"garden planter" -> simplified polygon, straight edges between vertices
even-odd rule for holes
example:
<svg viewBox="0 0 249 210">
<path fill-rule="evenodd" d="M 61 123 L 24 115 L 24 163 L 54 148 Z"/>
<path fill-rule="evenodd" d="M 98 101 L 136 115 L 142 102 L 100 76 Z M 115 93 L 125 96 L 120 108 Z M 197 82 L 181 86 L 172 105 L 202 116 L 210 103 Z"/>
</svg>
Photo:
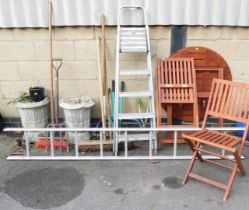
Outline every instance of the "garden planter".
<svg viewBox="0 0 249 210">
<path fill-rule="evenodd" d="M 63 108 L 65 120 L 66 127 L 71 128 L 89 128 L 90 126 L 90 108 L 95 104 L 91 98 L 87 97 L 72 97 L 70 98 L 66 98 L 61 100 L 60 103 L 60 107 Z M 80 141 L 89 140 L 90 136 L 88 132 L 78 132 L 78 140 Z M 68 132 L 68 139 L 70 144 L 75 144 L 75 133 L 73 132 Z"/>
<path fill-rule="evenodd" d="M 20 113 L 22 126 L 25 128 L 45 128 L 48 124 L 48 105 L 49 101 L 47 97 L 45 99 L 39 102 L 26 102 L 24 103 L 20 102 L 16 103 L 16 107 L 18 108 Z M 28 135 L 29 142 L 36 142 L 36 141 L 40 136 L 44 136 L 44 133 L 40 132 L 29 132 Z"/>
</svg>

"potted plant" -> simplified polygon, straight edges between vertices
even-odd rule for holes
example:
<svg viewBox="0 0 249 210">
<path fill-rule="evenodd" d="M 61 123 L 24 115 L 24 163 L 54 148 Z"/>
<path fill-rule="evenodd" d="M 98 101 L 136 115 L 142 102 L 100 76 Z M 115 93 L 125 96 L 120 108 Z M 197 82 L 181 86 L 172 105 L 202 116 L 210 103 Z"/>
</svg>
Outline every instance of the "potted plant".
<svg viewBox="0 0 249 210">
<path fill-rule="evenodd" d="M 44 93 L 44 88 L 42 87 L 30 87 L 29 90 L 29 94 L 31 98 L 31 99 L 33 102 L 37 102 L 41 101 L 45 98 Z"/>
<path fill-rule="evenodd" d="M 65 98 L 60 101 L 60 107 L 63 108 L 65 120 L 65 123 L 68 128 L 86 128 L 90 127 L 90 108 L 95 104 L 93 100 L 88 97 L 80 96 L 78 97 L 73 97 Z M 89 140 L 90 136 L 88 132 L 78 132 L 78 140 L 80 141 Z M 74 144 L 75 142 L 75 133 L 73 132 L 68 132 L 68 139 L 70 144 Z"/>
<path fill-rule="evenodd" d="M 40 100 L 33 101 L 29 93 L 22 91 L 17 99 L 12 100 L 7 104 L 14 104 L 18 108 L 20 113 L 22 126 L 25 128 L 45 128 L 48 124 L 48 108 L 49 100 L 47 97 L 39 98 L 43 100 L 38 101 Z M 41 132 L 31 132 L 33 133 L 28 133 L 28 136 L 29 142 L 35 142 L 41 135 L 45 135 Z"/>
</svg>

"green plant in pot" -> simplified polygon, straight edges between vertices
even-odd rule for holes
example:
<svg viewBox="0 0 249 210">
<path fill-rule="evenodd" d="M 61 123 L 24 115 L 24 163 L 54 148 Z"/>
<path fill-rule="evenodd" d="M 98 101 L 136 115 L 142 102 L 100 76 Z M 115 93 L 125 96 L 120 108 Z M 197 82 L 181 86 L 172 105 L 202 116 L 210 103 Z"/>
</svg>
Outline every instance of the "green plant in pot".
<svg viewBox="0 0 249 210">
<path fill-rule="evenodd" d="M 18 98 L 8 101 L 8 105 L 12 104 L 16 104 L 20 102 L 21 103 L 25 103 L 32 102 L 30 95 L 26 92 L 25 91 L 21 91 L 19 94 Z"/>
</svg>

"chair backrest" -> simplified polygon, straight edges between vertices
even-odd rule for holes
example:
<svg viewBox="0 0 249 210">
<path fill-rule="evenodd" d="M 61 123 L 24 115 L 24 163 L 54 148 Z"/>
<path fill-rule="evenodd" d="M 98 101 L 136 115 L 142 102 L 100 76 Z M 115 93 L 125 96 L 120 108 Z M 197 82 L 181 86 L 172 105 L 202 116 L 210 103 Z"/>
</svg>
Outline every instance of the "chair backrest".
<svg viewBox="0 0 249 210">
<path fill-rule="evenodd" d="M 161 97 L 161 103 L 192 103 L 197 100 L 196 79 L 196 73 L 194 67 L 194 62 L 192 58 L 160 58 L 157 65 L 158 71 L 158 78 L 159 93 L 160 91 L 159 97 Z"/>
<path fill-rule="evenodd" d="M 212 86 L 205 117 L 204 122 L 206 125 L 207 117 L 208 115 L 217 117 L 247 124 L 249 124 L 249 84 L 234 82 L 225 80 L 217 79 L 213 79 Z"/>
</svg>

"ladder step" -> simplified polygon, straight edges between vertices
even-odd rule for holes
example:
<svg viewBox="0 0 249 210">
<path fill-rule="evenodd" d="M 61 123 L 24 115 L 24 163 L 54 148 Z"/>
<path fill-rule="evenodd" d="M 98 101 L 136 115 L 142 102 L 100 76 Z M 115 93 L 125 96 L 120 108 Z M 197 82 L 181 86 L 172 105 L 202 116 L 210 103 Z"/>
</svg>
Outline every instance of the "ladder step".
<svg viewBox="0 0 249 210">
<path fill-rule="evenodd" d="M 146 31 L 145 27 L 121 27 L 120 30 L 120 52 L 146 52 L 148 51 L 146 35 Z"/>
<path fill-rule="evenodd" d="M 130 70 L 120 70 L 120 75 L 125 76 L 133 76 L 138 75 L 143 76 L 150 75 L 150 73 L 147 69 L 135 70 L 137 69 L 132 70 L 132 69 Z"/>
<path fill-rule="evenodd" d="M 139 42 L 137 43 L 142 42 L 146 44 L 147 42 L 146 43 L 146 38 L 144 36 L 140 35 L 141 36 L 134 36 L 136 37 L 128 36 L 122 36 L 120 39 L 121 43 L 124 42 L 130 41 Z"/>
<path fill-rule="evenodd" d="M 143 27 L 133 27 L 127 28 L 121 27 L 120 30 L 120 38 L 122 39 L 124 37 L 142 37 L 146 39 L 146 29 Z"/>
<path fill-rule="evenodd" d="M 125 32 L 129 32 L 132 31 L 130 32 L 135 31 L 145 31 L 145 27 L 120 27 L 120 31 Z"/>
<path fill-rule="evenodd" d="M 121 41 L 121 45 L 122 49 L 124 47 L 130 47 L 134 46 L 141 47 L 146 47 L 147 49 L 146 42 L 143 40 L 132 40 L 134 39 L 130 40 Z"/>
<path fill-rule="evenodd" d="M 120 120 L 125 119 L 149 119 L 154 118 L 154 115 L 151 113 L 119 113 L 119 118 Z"/>
<path fill-rule="evenodd" d="M 143 91 L 145 92 L 120 92 L 119 95 L 121 97 L 151 97 L 152 93 L 151 95 L 151 92 Z"/>
<path fill-rule="evenodd" d="M 149 140 L 150 138 L 150 134 L 144 133 L 140 134 L 127 134 L 127 141 L 142 141 Z M 122 134 L 117 137 L 119 137 L 118 140 L 120 142 L 125 141 L 125 136 L 126 135 Z M 152 135 L 152 139 L 155 139 L 155 137 L 152 133 L 151 137 Z"/>
<path fill-rule="evenodd" d="M 131 46 L 133 45 L 127 46 L 128 45 L 124 46 L 121 45 L 121 47 L 120 52 L 123 53 L 137 53 L 135 52 L 139 53 L 143 53 L 148 52 L 147 46 L 139 46 L 135 45 Z"/>
</svg>

